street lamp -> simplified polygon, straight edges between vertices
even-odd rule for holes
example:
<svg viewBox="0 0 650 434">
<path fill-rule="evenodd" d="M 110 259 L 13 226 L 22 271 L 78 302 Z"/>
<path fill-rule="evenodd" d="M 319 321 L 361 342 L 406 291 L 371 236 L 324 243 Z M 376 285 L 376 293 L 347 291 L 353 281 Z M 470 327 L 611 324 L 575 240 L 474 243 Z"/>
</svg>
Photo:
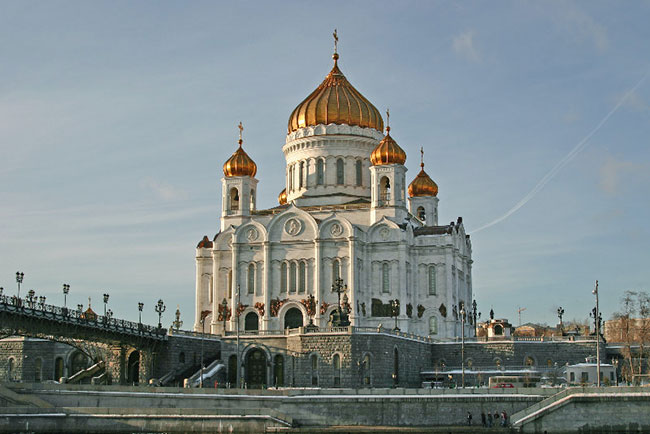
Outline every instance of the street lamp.
<svg viewBox="0 0 650 434">
<path fill-rule="evenodd" d="M 140 302 L 138 302 L 139 318 L 139 324 L 141 328 L 142 322 L 142 313 L 144 305 L 144 303 Z"/>
<path fill-rule="evenodd" d="M 601 377 L 600 354 L 600 318 L 599 307 L 598 284 L 598 280 L 596 280 L 594 289 L 592 292 L 596 298 L 595 314 L 596 328 L 596 345 L 597 379 L 597 386 L 600 387 L 601 383 L 600 375 Z"/>
<path fill-rule="evenodd" d="M 393 299 L 395 300 L 390 300 L 391 312 L 391 317 L 392 315 L 395 319 L 395 326 L 393 330 L 394 331 L 400 331 L 399 327 L 398 326 L 398 318 L 400 307 L 400 303 L 398 299 Z"/>
<path fill-rule="evenodd" d="M 222 303 L 221 304 L 222 309 L 223 327 L 224 332 L 223 333 L 224 337 L 226 334 L 226 327 L 227 315 L 227 311 L 228 305 L 227 300 L 224 296 Z"/>
<path fill-rule="evenodd" d="M 345 293 L 347 290 L 347 285 L 343 285 L 343 279 L 337 277 L 332 285 L 332 292 L 337 292 L 337 296 L 338 298 L 336 314 L 331 321 L 331 326 L 348 326 L 349 324 L 347 314 L 344 314 L 341 308 L 341 292 Z"/>
<path fill-rule="evenodd" d="M 478 331 L 477 324 L 477 314 L 478 316 L 477 308 L 477 304 L 476 300 L 473 300 L 472 307 L 473 324 L 474 326 L 475 335 L 477 338 L 477 329 Z"/>
<path fill-rule="evenodd" d="M 106 312 L 105 316 L 106 318 L 106 322 L 109 323 L 112 318 L 113 314 L 113 311 L 110 309 L 109 308 Z"/>
<path fill-rule="evenodd" d="M 172 326 L 178 331 L 183 324 L 183 321 L 180 320 L 181 315 L 180 310 L 178 304 L 177 307 L 175 314 L 175 321 L 173 321 Z"/>
<path fill-rule="evenodd" d="M 33 309 L 34 308 L 35 298 L 35 291 L 32 289 L 28 291 L 28 293 L 27 298 L 26 296 L 28 306 Z"/>
<path fill-rule="evenodd" d="M 206 317 L 212 312 L 208 310 L 205 310 L 201 312 L 200 318 L 200 322 L 202 327 L 201 336 L 201 355 L 200 376 L 200 388 L 203 388 L 204 372 L 204 326 Z"/>
<path fill-rule="evenodd" d="M 109 298 L 109 294 L 105 294 L 107 293 L 103 294 L 104 310 L 104 317 L 106 317 L 107 309 L 107 305 Z"/>
<path fill-rule="evenodd" d="M 563 323 L 562 319 L 565 312 L 563 308 L 558 306 L 557 313 L 559 320 L 559 325 L 562 330 L 563 327 Z"/>
<path fill-rule="evenodd" d="M 64 309 L 67 309 L 67 294 L 68 294 L 70 289 L 70 285 L 68 284 L 63 284 L 64 303 Z"/>
<path fill-rule="evenodd" d="M 20 291 L 21 285 L 23 281 L 24 277 L 24 273 L 22 272 L 17 271 L 16 274 L 16 279 L 18 290 L 18 295 L 17 293 L 18 299 L 20 299 Z"/>
<path fill-rule="evenodd" d="M 38 298 L 39 308 L 42 310 L 44 310 L 45 306 L 46 298 L 45 296 L 39 296 Z"/>
<path fill-rule="evenodd" d="M 464 353 L 464 328 L 466 317 L 466 312 L 463 305 L 461 305 L 460 315 L 461 319 L 461 358 L 462 378 L 461 382 L 464 389 L 465 387 L 465 376 Z"/>
<path fill-rule="evenodd" d="M 161 328 L 162 328 L 161 317 L 163 312 L 165 312 L 166 308 L 162 299 L 159 299 L 154 309 L 158 313 L 159 317 L 159 322 L 158 327 Z"/>
</svg>

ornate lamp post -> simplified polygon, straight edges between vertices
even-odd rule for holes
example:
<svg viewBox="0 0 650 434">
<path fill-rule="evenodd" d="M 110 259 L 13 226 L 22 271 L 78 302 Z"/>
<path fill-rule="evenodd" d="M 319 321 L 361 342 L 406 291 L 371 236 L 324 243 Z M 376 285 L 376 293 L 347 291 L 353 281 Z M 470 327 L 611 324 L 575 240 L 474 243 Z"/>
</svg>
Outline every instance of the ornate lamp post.
<svg viewBox="0 0 650 434">
<path fill-rule="evenodd" d="M 107 309 L 107 305 L 109 298 L 109 294 L 105 294 L 107 293 L 103 294 L 104 310 L 104 317 L 106 317 Z"/>
<path fill-rule="evenodd" d="M 464 306 L 465 305 L 461 305 L 460 313 L 461 325 L 461 362 L 462 376 L 461 383 L 463 388 L 465 388 L 465 375 L 464 354 L 464 339 L 465 337 L 464 328 L 466 317 L 466 312 Z"/>
<path fill-rule="evenodd" d="M 390 300 L 391 312 L 391 316 L 393 316 L 395 320 L 395 326 L 393 330 L 396 331 L 400 331 L 399 327 L 398 326 L 398 318 L 400 307 L 400 303 L 398 299 L 393 299 L 395 300 Z"/>
<path fill-rule="evenodd" d="M 106 312 L 105 316 L 106 318 L 106 322 L 109 323 L 112 318 L 113 314 L 113 311 L 110 309 L 109 308 Z"/>
<path fill-rule="evenodd" d="M 172 326 L 178 331 L 183 324 L 183 322 L 184 321 L 180 320 L 181 316 L 180 310 L 178 304 L 177 307 L 175 314 L 175 321 L 172 322 Z"/>
<path fill-rule="evenodd" d="M 558 306 L 557 313 L 559 320 L 559 324 L 560 328 L 563 328 L 563 323 L 562 319 L 565 312 L 563 308 Z"/>
<path fill-rule="evenodd" d="M 141 329 L 142 323 L 142 310 L 143 312 L 144 303 L 140 302 L 138 302 L 139 318 L 139 325 Z"/>
<path fill-rule="evenodd" d="M 24 273 L 17 271 L 16 274 L 16 279 L 18 290 L 17 296 L 19 300 L 20 298 L 20 293 L 21 285 L 23 281 L 24 277 Z"/>
<path fill-rule="evenodd" d="M 594 314 L 596 325 L 596 359 L 597 365 L 597 386 L 600 387 L 601 385 L 601 381 L 600 350 L 600 322 L 599 303 L 598 284 L 598 280 L 596 280 L 594 290 L 591 292 L 596 296 L 595 316 Z"/>
<path fill-rule="evenodd" d="M 477 308 L 477 304 L 476 300 L 473 300 L 472 307 L 472 311 L 471 313 L 473 318 L 473 322 L 475 334 L 476 337 L 477 335 L 477 314 L 478 316 Z"/>
<path fill-rule="evenodd" d="M 45 296 L 39 296 L 38 299 L 39 299 L 38 304 L 39 302 L 39 308 L 42 310 L 44 310 L 45 306 L 46 298 Z"/>
<path fill-rule="evenodd" d="M 67 309 L 67 296 L 69 292 L 70 288 L 70 285 L 68 284 L 63 284 L 64 303 L 64 309 L 68 310 Z"/>
<path fill-rule="evenodd" d="M 29 290 L 27 295 L 26 298 L 28 306 L 33 309 L 34 308 L 35 300 L 38 297 L 35 297 L 35 292 L 32 288 L 31 290 Z"/>
<path fill-rule="evenodd" d="M 223 327 L 224 332 L 223 333 L 224 337 L 226 334 L 226 329 L 227 315 L 227 311 L 228 305 L 227 300 L 224 296 L 222 303 L 221 302 L 222 309 Z"/>
<path fill-rule="evenodd" d="M 162 328 L 161 317 L 162 317 L 162 313 L 165 312 L 166 308 L 162 299 L 159 299 L 154 309 L 158 313 L 159 317 L 159 322 L 158 327 L 161 328 Z"/>
<path fill-rule="evenodd" d="M 332 285 L 332 292 L 337 292 L 338 301 L 336 313 L 334 317 L 331 321 L 331 326 L 348 326 L 349 324 L 348 317 L 343 312 L 341 308 L 341 293 L 345 293 L 347 290 L 347 285 L 343 285 L 343 281 L 341 278 L 337 278 Z"/>
<path fill-rule="evenodd" d="M 201 312 L 200 318 L 200 322 L 202 327 L 201 336 L 201 351 L 200 384 L 200 388 L 203 388 L 204 366 L 204 326 L 206 317 L 212 312 L 208 310 L 206 310 Z"/>
<path fill-rule="evenodd" d="M 78 314 L 81 315 L 81 314 L 83 310 L 83 306 L 82 304 L 78 304 L 77 307 Z"/>
</svg>

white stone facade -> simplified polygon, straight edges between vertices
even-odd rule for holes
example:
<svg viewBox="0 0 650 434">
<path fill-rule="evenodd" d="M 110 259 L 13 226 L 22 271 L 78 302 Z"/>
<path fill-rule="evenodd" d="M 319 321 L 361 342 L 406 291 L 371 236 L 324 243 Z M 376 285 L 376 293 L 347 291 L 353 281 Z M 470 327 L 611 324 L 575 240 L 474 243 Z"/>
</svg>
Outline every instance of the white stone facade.
<svg viewBox="0 0 650 434">
<path fill-rule="evenodd" d="M 313 295 L 316 301 L 315 324 L 325 328 L 337 301 L 337 294 L 331 290 L 334 279 L 339 275 L 347 287 L 351 325 L 361 327 L 394 327 L 394 319 L 385 313 L 390 300 L 400 300 L 398 326 L 403 331 L 438 338 L 459 337 L 461 324 L 458 314 L 460 304 L 470 307 L 472 302 L 471 244 L 460 219 L 445 226 L 438 226 L 438 197 L 406 198 L 406 167 L 400 164 L 371 166 L 370 153 L 384 136 L 376 129 L 332 124 L 302 128 L 289 134 L 283 149 L 286 161 L 286 188 L 288 204 L 267 210 L 255 210 L 257 180 L 247 176 L 223 178 L 221 228 L 211 243 L 203 243 L 196 249 L 196 330 L 201 330 L 200 313 L 206 313 L 205 330 L 214 333 L 235 330 L 237 316 L 233 315 L 224 323 L 219 317 L 219 306 L 225 298 L 229 309 L 241 302 L 240 329 L 279 330 L 296 324 L 286 316 L 302 313 L 302 324 L 310 322 L 305 305 L 308 296 Z M 233 188 L 237 189 L 238 204 L 233 202 Z M 466 324 L 466 337 L 474 326 Z"/>
</svg>

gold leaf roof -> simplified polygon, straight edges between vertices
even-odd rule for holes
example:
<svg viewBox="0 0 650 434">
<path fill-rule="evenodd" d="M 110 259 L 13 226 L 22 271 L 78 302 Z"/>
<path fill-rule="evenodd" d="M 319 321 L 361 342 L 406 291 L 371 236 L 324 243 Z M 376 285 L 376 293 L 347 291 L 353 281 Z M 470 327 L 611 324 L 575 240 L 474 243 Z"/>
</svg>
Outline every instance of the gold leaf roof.
<svg viewBox="0 0 650 434">
<path fill-rule="evenodd" d="M 429 176 L 424 170 L 424 164 L 421 164 L 421 170 L 415 178 L 410 184 L 408 188 L 409 197 L 433 196 L 437 196 L 438 192 L 438 186 Z"/>
<path fill-rule="evenodd" d="M 383 131 L 383 120 L 378 110 L 359 92 L 350 84 L 337 65 L 338 53 L 333 54 L 334 66 L 323 82 L 302 102 L 295 108 L 290 116 L 288 124 L 288 134 L 304 127 L 322 124 L 344 124 L 354 126 L 374 128 L 379 131 Z"/>
<path fill-rule="evenodd" d="M 406 160 L 406 153 L 390 135 L 390 127 L 386 126 L 386 135 L 375 148 L 372 152 L 370 158 L 372 165 L 376 166 L 380 165 L 397 164 L 404 164 Z"/>
<path fill-rule="evenodd" d="M 287 204 L 287 196 L 286 189 L 285 187 L 280 193 L 278 197 L 278 201 L 280 205 L 284 205 Z"/>
<path fill-rule="evenodd" d="M 223 172 L 225 177 L 246 176 L 254 177 L 257 171 L 257 167 L 255 163 L 242 148 L 242 138 L 239 141 L 239 147 L 223 165 Z"/>
</svg>

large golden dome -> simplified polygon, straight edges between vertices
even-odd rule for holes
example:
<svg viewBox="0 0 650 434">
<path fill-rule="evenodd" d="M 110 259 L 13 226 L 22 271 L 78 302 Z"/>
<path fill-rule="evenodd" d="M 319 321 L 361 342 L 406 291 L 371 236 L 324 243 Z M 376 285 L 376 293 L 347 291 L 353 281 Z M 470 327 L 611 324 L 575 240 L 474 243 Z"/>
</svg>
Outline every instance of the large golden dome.
<svg viewBox="0 0 650 434">
<path fill-rule="evenodd" d="M 372 165 L 376 166 L 380 165 L 397 164 L 404 164 L 406 160 L 406 153 L 389 134 L 390 130 L 390 126 L 386 126 L 386 135 L 375 148 L 372 152 L 370 158 Z"/>
<path fill-rule="evenodd" d="M 411 183 L 408 188 L 408 192 L 410 197 L 414 197 L 431 196 L 435 197 L 438 193 L 438 186 L 429 176 L 424 170 L 424 163 L 423 158 L 424 152 L 421 148 L 422 159 L 421 157 L 421 170 L 415 178 Z"/>
<path fill-rule="evenodd" d="M 333 54 L 334 66 L 323 82 L 302 102 L 296 107 L 289 118 L 288 127 L 288 134 L 304 127 L 331 123 L 373 128 L 379 131 L 383 131 L 383 120 L 378 110 L 360 93 L 350 84 L 337 66 L 338 54 Z"/>
<path fill-rule="evenodd" d="M 239 142 L 239 147 L 223 165 L 223 172 L 225 177 L 246 176 L 254 177 L 257 171 L 257 167 L 255 163 L 242 148 L 242 140 L 240 137 Z"/>
</svg>

